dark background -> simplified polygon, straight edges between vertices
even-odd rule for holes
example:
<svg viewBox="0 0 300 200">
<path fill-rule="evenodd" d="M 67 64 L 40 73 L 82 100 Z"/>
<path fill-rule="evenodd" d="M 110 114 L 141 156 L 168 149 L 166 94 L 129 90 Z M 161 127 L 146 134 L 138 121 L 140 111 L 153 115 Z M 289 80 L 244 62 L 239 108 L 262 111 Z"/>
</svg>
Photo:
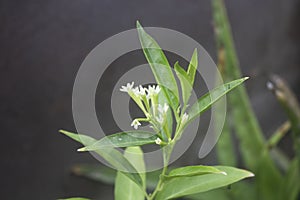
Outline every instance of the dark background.
<svg viewBox="0 0 300 200">
<path fill-rule="evenodd" d="M 129 1 L 119 0 L 0 0 L 0 89 L 1 160 L 1 199 L 52 200 L 60 197 L 75 196 L 84 196 L 101 199 L 112 199 L 113 188 L 70 175 L 69 168 L 76 163 L 97 162 L 88 154 L 79 154 L 75 151 L 79 145 L 56 132 L 61 128 L 75 130 L 72 117 L 71 98 L 73 83 L 78 69 L 85 56 L 98 44 L 107 38 L 122 31 L 133 28 L 138 18 L 144 26 L 152 26 L 170 28 L 186 34 L 202 44 L 214 59 L 216 58 L 212 22 L 210 1 L 183 0 L 155 0 L 149 1 L 133 0 Z M 277 73 L 289 82 L 299 97 L 300 91 L 299 82 L 300 47 L 299 38 L 300 2 L 296 0 L 241 0 L 239 1 L 226 1 L 229 17 L 232 24 L 234 37 L 243 73 L 252 77 L 246 84 L 255 111 L 266 134 L 271 134 L 285 117 L 272 95 L 265 86 L 269 73 Z M 205 162 L 197 159 L 198 146 L 190 147 L 189 153 L 181 162 Z M 145 62 L 142 54 L 136 54 L 138 60 Z M 107 79 L 118 75 L 113 72 Z M 125 59 L 124 65 L 131 63 Z M 103 123 L 112 124 L 104 119 Z M 214 162 L 214 158 L 206 160 Z"/>
</svg>

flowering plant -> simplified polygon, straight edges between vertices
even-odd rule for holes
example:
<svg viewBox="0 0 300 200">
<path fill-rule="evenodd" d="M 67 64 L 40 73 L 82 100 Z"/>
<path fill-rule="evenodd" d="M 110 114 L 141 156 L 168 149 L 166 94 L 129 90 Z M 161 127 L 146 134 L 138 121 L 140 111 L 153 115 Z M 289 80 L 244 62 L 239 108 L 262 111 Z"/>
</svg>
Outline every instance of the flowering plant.
<svg viewBox="0 0 300 200">
<path fill-rule="evenodd" d="M 179 94 L 177 83 L 169 63 L 163 52 L 155 40 L 145 32 L 141 25 L 137 21 L 137 29 L 143 51 L 156 80 L 157 85 L 151 85 L 146 88 L 140 85 L 135 87 L 133 82 L 128 84 L 119 90 L 127 93 L 142 111 L 144 116 L 133 120 L 131 125 L 135 130 L 128 131 L 109 135 L 99 140 L 90 137 L 85 135 L 77 134 L 62 130 L 60 132 L 85 145 L 77 151 L 91 151 L 95 152 L 105 159 L 110 165 L 118 170 L 117 176 L 115 180 L 115 199 L 125 200 L 154 199 L 160 200 L 177 198 L 188 195 L 207 191 L 231 184 L 245 178 L 253 176 L 251 172 L 231 167 L 221 166 L 207 166 L 201 165 L 180 167 L 172 170 L 168 170 L 169 162 L 174 146 L 183 135 L 184 131 L 189 124 L 223 96 L 244 82 L 247 78 L 242 78 L 219 86 L 203 96 L 192 106 L 188 106 L 193 86 L 198 63 L 197 52 L 196 48 L 193 54 L 187 70 L 184 70 L 177 61 L 174 66 L 175 73 L 181 85 L 181 97 Z M 143 152 L 140 146 L 148 144 L 156 144 L 162 149 L 163 167 L 156 186 L 153 191 L 147 190 L 146 177 L 146 169 L 143 157 Z M 138 129 L 142 122 L 148 122 L 153 130 L 153 132 L 142 131 Z M 115 148 L 126 148 L 124 155 Z M 179 102 L 181 98 L 183 103 Z"/>
</svg>

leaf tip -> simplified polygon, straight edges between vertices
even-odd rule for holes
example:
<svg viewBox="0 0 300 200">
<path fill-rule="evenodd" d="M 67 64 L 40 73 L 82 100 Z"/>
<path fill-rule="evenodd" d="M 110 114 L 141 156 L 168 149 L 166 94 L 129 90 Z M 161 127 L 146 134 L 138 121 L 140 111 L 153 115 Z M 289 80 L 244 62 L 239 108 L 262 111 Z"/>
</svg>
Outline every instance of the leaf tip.
<svg viewBox="0 0 300 200">
<path fill-rule="evenodd" d="M 179 67 L 178 64 L 179 66 L 179 61 L 176 61 L 174 64 L 174 69 L 178 68 Z"/>
<path fill-rule="evenodd" d="M 254 177 L 256 175 L 254 173 L 250 172 L 249 173 L 249 177 Z"/>
<path fill-rule="evenodd" d="M 220 174 L 222 174 L 226 176 L 227 176 L 227 173 L 225 171 L 221 171 Z"/>
<path fill-rule="evenodd" d="M 195 47 L 193 54 L 197 55 L 198 53 L 198 49 L 196 48 Z"/>
<path fill-rule="evenodd" d="M 141 24 L 140 24 L 139 20 L 136 20 L 136 26 L 137 28 L 141 28 Z"/>
<path fill-rule="evenodd" d="M 242 78 L 245 80 L 243 81 L 245 81 L 249 79 L 250 77 L 247 76 L 247 77 Z"/>
<path fill-rule="evenodd" d="M 63 134 L 67 134 L 67 131 L 66 131 L 62 129 L 61 128 L 58 132 Z"/>
<path fill-rule="evenodd" d="M 83 152 L 87 151 L 87 148 L 85 147 L 83 147 L 76 150 L 79 152 Z"/>
</svg>

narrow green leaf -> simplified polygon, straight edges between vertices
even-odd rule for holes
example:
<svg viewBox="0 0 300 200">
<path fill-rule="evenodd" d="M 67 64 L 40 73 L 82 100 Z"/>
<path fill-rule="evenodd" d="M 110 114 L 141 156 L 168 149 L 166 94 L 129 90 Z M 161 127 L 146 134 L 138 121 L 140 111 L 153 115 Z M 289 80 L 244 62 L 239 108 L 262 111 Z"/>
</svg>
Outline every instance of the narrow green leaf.
<svg viewBox="0 0 300 200">
<path fill-rule="evenodd" d="M 221 129 L 222 131 L 218 140 L 216 150 L 219 163 L 223 165 L 233 166 L 237 166 L 237 158 L 234 148 L 235 145 L 233 144 L 232 135 L 233 137 L 232 125 L 230 121 L 231 119 L 231 109 L 227 109 L 227 111 L 226 115 L 230 117 L 225 118 L 224 127 Z M 222 97 L 220 101 L 216 102 L 215 107 L 217 109 L 214 109 L 212 114 L 215 120 L 214 121 L 214 125 L 217 131 L 217 128 L 222 124 L 224 119 L 223 106 L 222 106 L 226 98 Z M 218 53 L 218 68 L 220 72 L 223 77 L 223 79 L 225 75 L 224 72 L 225 63 L 224 62 L 224 50 L 219 48 Z M 219 85 L 221 82 L 220 78 L 217 75 L 216 80 L 216 85 Z M 227 82 L 227 79 L 224 80 Z"/>
<path fill-rule="evenodd" d="M 162 90 L 163 90 L 164 95 L 169 105 L 176 111 L 178 105 L 174 105 L 173 102 L 179 102 L 178 99 L 179 99 L 178 90 L 177 84 L 173 74 L 169 63 L 165 55 L 158 44 L 157 43 L 150 35 L 145 32 L 143 28 L 137 20 L 137 29 L 142 48 L 145 56 L 151 68 L 153 73 L 156 80 L 159 85 L 163 86 Z M 168 92 L 166 92 L 165 88 L 167 88 L 172 92 L 173 96 L 170 96 Z M 172 98 L 176 98 L 178 100 L 173 100 Z"/>
<path fill-rule="evenodd" d="M 165 55 L 160 47 L 154 39 L 148 34 L 144 30 L 140 23 L 139 24 L 138 20 L 136 25 L 141 45 L 143 49 L 144 54 L 150 66 L 155 78 L 157 83 L 161 86 L 162 90 L 159 95 L 159 104 L 164 105 L 162 104 L 167 103 L 172 109 L 175 117 L 178 118 L 176 111 L 179 105 L 179 100 L 178 89 L 177 84 L 175 79 L 168 61 Z M 172 134 L 173 120 L 171 111 L 168 111 L 167 116 L 167 120 L 168 132 Z M 162 133 L 163 140 L 167 140 L 167 133 Z"/>
<path fill-rule="evenodd" d="M 237 164 L 236 155 L 235 156 L 234 145 L 232 139 L 232 135 L 231 131 L 229 127 L 229 119 L 225 119 L 224 128 L 223 126 L 222 132 L 218 140 L 217 145 L 217 155 L 219 163 L 223 165 L 234 166 L 238 165 Z M 217 116 L 215 116 L 216 121 L 214 122 L 217 123 L 218 121 Z M 217 115 L 216 113 L 213 114 Z"/>
<path fill-rule="evenodd" d="M 223 171 L 221 171 L 215 167 L 209 166 L 197 165 L 199 166 L 189 166 L 173 169 L 175 170 L 169 171 L 171 172 L 167 175 L 165 177 L 169 179 L 172 178 L 183 177 L 187 177 L 203 175 L 208 174 L 219 174 L 228 175 Z"/>
<path fill-rule="evenodd" d="M 137 146 L 141 146 L 147 144 L 154 144 L 156 139 L 160 136 L 153 133 L 144 131 L 128 131 L 126 132 L 122 132 L 107 136 L 101 139 L 89 146 L 84 147 L 80 149 L 77 150 L 80 151 L 93 151 L 109 147 L 122 147 Z"/>
<path fill-rule="evenodd" d="M 144 200 L 144 191 L 139 187 L 130 179 L 122 173 L 118 171 L 115 184 L 115 192 L 114 190 L 116 200 Z M 145 173 L 144 175 L 145 167 L 143 153 L 140 147 L 128 147 L 125 151 L 124 155 L 129 161 L 136 169 L 138 172 L 142 172 L 140 174 L 142 178 L 144 187 L 142 188 L 145 189 Z"/>
<path fill-rule="evenodd" d="M 182 97 L 184 106 L 186 106 L 191 95 L 192 89 L 193 89 L 190 78 L 184 69 L 180 66 L 178 62 L 176 62 L 174 66 L 174 67 L 176 74 L 180 81 L 181 85 L 182 93 Z"/>
<path fill-rule="evenodd" d="M 136 171 L 136 170 L 124 156 L 117 150 L 113 148 L 104 148 L 106 149 L 96 150 L 95 152 L 102 157 L 110 164 L 114 167 L 119 170 L 124 171 L 123 174 L 124 174 L 142 188 L 143 187 L 142 180 L 140 176 Z M 62 133 L 76 141 L 84 145 L 90 145 L 96 142 L 96 140 L 95 139 L 85 135 L 72 133 L 64 130 L 61 130 L 58 132 Z M 127 173 L 130 172 L 132 173 Z"/>
<path fill-rule="evenodd" d="M 251 106 L 250 101 L 244 86 L 241 86 L 228 95 L 229 103 L 229 111 L 227 115 L 232 121 L 231 125 L 237 136 L 240 142 L 239 146 L 241 152 L 241 156 L 245 166 L 254 171 L 257 175 L 255 183 L 248 189 L 255 188 L 260 198 L 258 199 L 276 199 L 279 197 L 278 192 L 278 180 L 280 183 L 280 173 L 270 155 L 264 152 L 264 145 L 265 139 L 257 119 Z M 220 70 L 224 80 L 228 81 L 229 80 L 235 79 L 241 76 L 241 72 L 238 59 L 234 45 L 234 41 L 232 35 L 231 30 L 223 0 L 213 0 L 212 2 L 213 16 L 215 28 L 217 46 L 221 63 Z M 263 155 L 265 159 L 260 160 Z M 237 199 L 243 199 L 241 196 Z"/>
<path fill-rule="evenodd" d="M 300 185 L 299 178 L 300 174 L 299 169 L 299 161 L 298 159 L 294 159 L 291 163 L 290 167 L 287 173 L 282 182 L 281 187 L 281 192 L 280 199 L 291 200 L 296 200 L 299 194 L 300 190 Z"/>
<path fill-rule="evenodd" d="M 162 172 L 162 170 L 154 170 L 156 171 L 147 172 L 146 175 L 146 187 L 149 189 L 155 189 L 155 187 L 156 187 L 159 180 L 159 178 Z"/>
<path fill-rule="evenodd" d="M 199 200 L 252 200 L 257 199 L 256 192 L 254 191 L 254 187 L 250 186 L 253 185 L 245 181 L 242 181 L 229 186 L 230 187 L 217 188 L 219 189 L 212 190 L 205 192 L 187 196 L 188 199 Z"/>
<path fill-rule="evenodd" d="M 117 172 L 116 170 L 109 167 L 97 164 L 76 164 L 72 169 L 72 171 L 75 175 L 83 177 L 93 181 L 95 181 L 112 185 L 115 183 L 115 180 Z M 157 171 L 147 172 L 146 175 L 146 185 L 148 189 L 154 189 L 156 186 L 158 182 L 160 174 L 161 174 L 162 170 L 155 170 Z"/>
<path fill-rule="evenodd" d="M 265 150 L 265 151 L 261 153 L 261 156 L 257 155 L 257 164 L 255 184 L 259 197 L 259 199 L 264 199 L 281 200 L 279 194 L 280 188 L 282 181 L 282 177 L 279 171 L 274 164 L 273 160 L 270 157 L 267 150 Z"/>
<path fill-rule="evenodd" d="M 257 163 L 257 157 L 262 152 L 264 144 L 264 138 L 260 127 L 251 106 L 250 101 L 244 86 L 241 86 L 228 95 L 229 107 L 233 112 L 227 113 L 233 120 L 233 125 L 236 134 L 240 142 L 240 147 L 243 161 L 247 167 L 252 170 L 255 170 Z M 213 0 L 212 3 L 214 26 L 215 30 L 217 47 L 220 55 L 222 53 L 222 65 L 220 69 L 224 80 L 228 81 L 236 79 L 242 76 L 237 55 L 235 48 L 230 26 L 223 0 Z"/>
<path fill-rule="evenodd" d="M 157 195 L 157 200 L 163 200 L 176 198 L 192 194 L 203 192 L 222 187 L 229 185 L 238 181 L 253 176 L 252 172 L 231 167 L 221 166 L 217 166 L 215 167 L 221 171 L 226 172 L 227 176 L 220 174 L 209 174 L 197 176 L 189 177 L 182 177 L 174 178 L 168 181 L 164 184 L 162 189 Z"/>
<path fill-rule="evenodd" d="M 85 144 L 94 143 L 96 140 L 95 139 L 89 136 L 84 135 L 82 134 L 78 134 L 63 130 L 59 130 L 59 132 L 65 135 L 78 142 L 82 144 L 83 144 L 87 143 Z"/>
<path fill-rule="evenodd" d="M 195 49 L 192 56 L 191 60 L 188 67 L 187 74 L 189 76 L 191 85 L 193 86 L 194 82 L 197 69 L 198 65 L 198 60 L 197 49 Z"/>
<path fill-rule="evenodd" d="M 291 124 L 290 121 L 287 121 L 285 122 L 278 128 L 277 129 L 266 142 L 266 144 L 267 148 L 271 150 L 273 148 L 277 146 L 277 145 L 282 139 L 287 134 L 291 128 Z"/>
<path fill-rule="evenodd" d="M 197 117 L 202 113 L 208 109 L 217 101 L 223 96 L 241 84 L 246 80 L 249 78 L 247 77 L 232 81 L 223 85 L 219 86 L 211 91 L 207 93 L 200 98 L 198 100 L 189 110 L 189 117 L 188 122 L 190 122 Z"/>
<path fill-rule="evenodd" d="M 205 192 L 188 196 L 188 199 L 199 200 L 252 200 L 257 199 L 256 192 L 254 191 L 254 187 L 250 187 L 252 185 L 245 181 L 242 181 L 228 186 L 230 187 L 217 188 L 219 189 L 212 190 Z"/>
<path fill-rule="evenodd" d="M 108 167 L 98 164 L 78 164 L 72 167 L 72 171 L 75 175 L 83 177 L 91 180 L 108 184 L 114 184 L 116 175 L 116 170 L 112 169 L 113 168 Z"/>
<path fill-rule="evenodd" d="M 211 191 L 205 192 L 197 194 L 190 195 L 185 197 L 186 199 L 195 200 L 233 200 L 233 199 L 229 197 L 227 193 L 228 189 L 226 188 L 221 188 Z"/>
<path fill-rule="evenodd" d="M 162 130 L 162 139 L 167 142 L 169 138 L 167 136 L 168 134 L 164 132 L 168 131 L 170 135 L 173 133 L 173 119 L 172 110 L 173 112 L 175 117 L 178 117 L 175 115 L 178 115 L 174 109 L 175 108 L 177 108 L 179 104 L 179 100 L 172 91 L 165 87 L 161 85 L 160 86 L 164 92 L 159 94 L 158 100 L 158 104 L 163 105 L 166 103 L 173 109 L 168 109 L 166 117 L 166 124 L 165 126 L 169 129 L 167 130 Z M 164 93 L 167 94 L 170 98 L 170 101 L 172 102 L 167 101 Z"/>
<path fill-rule="evenodd" d="M 276 164 L 276 165 L 280 171 L 287 172 L 291 162 L 289 157 L 280 149 L 277 147 L 275 147 L 269 151 L 270 156 L 274 161 Z"/>
</svg>

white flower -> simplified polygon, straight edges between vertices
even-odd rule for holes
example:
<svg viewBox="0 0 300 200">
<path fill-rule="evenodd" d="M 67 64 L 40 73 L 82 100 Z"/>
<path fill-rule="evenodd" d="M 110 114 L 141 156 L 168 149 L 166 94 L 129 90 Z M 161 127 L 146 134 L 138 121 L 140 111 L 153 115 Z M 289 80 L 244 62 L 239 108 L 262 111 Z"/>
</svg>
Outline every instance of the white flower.
<svg viewBox="0 0 300 200">
<path fill-rule="evenodd" d="M 134 96 L 139 96 L 140 94 L 139 89 L 140 88 L 136 87 L 132 89 L 132 92 L 136 95 Z"/>
<path fill-rule="evenodd" d="M 162 114 L 168 113 L 167 112 L 169 108 L 169 106 L 165 103 L 164 102 L 164 106 L 163 106 L 159 104 L 158 107 L 158 111 Z"/>
<path fill-rule="evenodd" d="M 157 138 L 155 141 L 156 144 L 160 145 L 161 143 L 162 142 L 160 138 Z"/>
<path fill-rule="evenodd" d="M 189 114 L 184 113 L 182 117 L 181 122 L 183 124 L 187 122 L 189 116 L 187 115 Z"/>
<path fill-rule="evenodd" d="M 133 129 L 138 129 L 138 125 L 139 126 L 142 124 L 136 119 L 132 121 L 131 126 L 135 128 Z"/>
<path fill-rule="evenodd" d="M 139 85 L 139 94 L 142 96 L 146 95 L 146 88 L 142 87 L 142 85 Z"/>
<path fill-rule="evenodd" d="M 149 96 L 157 95 L 159 93 L 161 89 L 159 85 L 158 84 L 155 88 L 155 85 L 151 86 L 150 84 L 148 87 L 148 90 L 147 91 Z"/>
<path fill-rule="evenodd" d="M 146 89 L 144 88 L 140 85 L 137 87 L 131 88 L 131 90 L 134 94 L 136 97 L 143 98 L 141 97 L 146 96 Z"/>
<path fill-rule="evenodd" d="M 128 84 L 126 86 L 122 86 L 120 89 L 120 91 L 125 92 L 130 92 L 128 91 L 132 90 L 134 83 L 134 82 L 130 83 L 126 83 Z"/>
<path fill-rule="evenodd" d="M 147 92 L 149 96 L 153 94 L 154 88 L 152 88 L 156 86 L 151 87 L 153 86 L 149 85 L 147 91 Z"/>
<path fill-rule="evenodd" d="M 161 89 L 159 85 L 157 85 L 155 89 L 155 94 L 158 94 L 159 93 Z"/>
</svg>

